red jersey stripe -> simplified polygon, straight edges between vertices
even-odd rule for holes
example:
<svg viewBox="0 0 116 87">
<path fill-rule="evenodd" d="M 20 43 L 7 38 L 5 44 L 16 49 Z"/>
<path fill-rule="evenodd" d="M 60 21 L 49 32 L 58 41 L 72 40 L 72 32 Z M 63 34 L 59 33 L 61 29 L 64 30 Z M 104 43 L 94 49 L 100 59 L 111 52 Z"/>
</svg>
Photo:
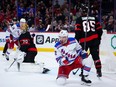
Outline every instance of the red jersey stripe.
<svg viewBox="0 0 116 87">
<path fill-rule="evenodd" d="M 87 42 L 92 40 L 96 38 L 98 38 L 98 34 L 94 34 L 94 35 L 88 37 L 87 36 L 85 40 L 85 38 L 81 38 L 80 40 L 80 44 L 81 43 L 85 41 Z"/>
<path fill-rule="evenodd" d="M 102 29 L 102 26 L 99 26 L 96 30 Z"/>
<path fill-rule="evenodd" d="M 37 49 L 35 48 L 29 48 L 28 51 L 37 51 Z"/>
</svg>

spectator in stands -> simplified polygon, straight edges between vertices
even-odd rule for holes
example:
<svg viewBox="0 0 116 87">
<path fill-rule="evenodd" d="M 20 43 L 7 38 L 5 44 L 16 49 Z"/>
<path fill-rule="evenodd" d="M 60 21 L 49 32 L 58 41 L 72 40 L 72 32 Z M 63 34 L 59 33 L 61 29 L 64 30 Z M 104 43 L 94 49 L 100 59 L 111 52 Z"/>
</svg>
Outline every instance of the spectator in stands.
<svg viewBox="0 0 116 87">
<path fill-rule="evenodd" d="M 4 13 L 2 9 L 0 12 L 0 25 L 2 29 L 2 24 L 4 20 Z"/>
<path fill-rule="evenodd" d="M 2 32 L 3 31 L 1 25 L 0 26 L 0 32 Z"/>
<path fill-rule="evenodd" d="M 27 10 L 30 16 L 31 15 L 33 18 L 35 15 L 35 9 L 32 3 L 29 7 L 28 9 L 27 7 Z"/>
<path fill-rule="evenodd" d="M 27 25 L 28 23 L 29 27 L 32 27 L 32 24 L 34 24 L 34 14 L 33 16 L 30 12 L 27 17 Z"/>
<path fill-rule="evenodd" d="M 45 30 L 45 26 L 42 22 L 42 20 L 39 20 L 38 31 L 40 32 L 44 32 Z"/>
<path fill-rule="evenodd" d="M 18 19 L 20 20 L 23 16 L 25 11 L 24 4 L 22 3 L 20 3 L 18 7 Z"/>
<path fill-rule="evenodd" d="M 58 0 L 56 0 L 56 2 L 54 6 L 54 8 L 57 8 L 55 9 L 60 8 L 60 5 Z"/>
<path fill-rule="evenodd" d="M 56 26 L 55 27 L 54 32 L 58 32 L 61 31 L 62 27 L 63 29 L 63 24 L 62 20 L 59 20 Z"/>
<path fill-rule="evenodd" d="M 69 15 L 71 12 L 73 16 L 73 20 L 71 17 L 71 21 L 69 18 L 68 20 L 70 25 L 73 26 L 73 22 L 77 21 L 75 20 L 76 18 L 81 16 L 81 5 L 87 3 L 88 0 L 70 0 L 71 2 L 70 4 L 68 0 L 64 0 L 64 3 L 61 4 L 60 1 L 62 0 L 54 0 L 54 5 L 52 2 L 53 0 L 36 0 L 36 5 L 33 0 L 18 0 L 18 4 L 18 6 L 16 2 L 17 0 L 0 0 L 0 24 L 3 30 L 4 28 L 5 30 L 4 21 L 4 20 L 8 20 L 14 17 L 17 17 L 19 19 L 22 17 L 26 19 L 29 23 L 29 27 L 31 27 L 32 23 L 33 25 L 34 23 L 37 28 L 39 24 L 39 19 L 43 20 L 42 21 L 42 24 L 46 27 L 44 27 L 45 29 L 48 24 L 51 25 L 53 21 L 53 20 L 57 22 L 57 24 L 59 20 L 62 20 L 63 25 L 65 22 L 65 17 L 69 16 Z M 106 0 L 108 1 L 103 0 L 101 4 L 102 10 L 101 8 L 103 16 L 105 15 L 109 15 L 108 13 L 112 12 L 113 2 L 115 0 Z M 100 17 L 99 15 L 100 13 L 100 5 L 99 0 L 90 0 L 90 5 L 91 9 L 90 10 L 93 16 L 94 15 Z M 103 20 L 103 23 L 101 23 L 108 26 L 104 27 L 105 28 L 109 30 L 109 25 L 107 24 L 109 19 L 107 20 Z M 29 18 L 28 20 L 29 14 L 32 15 L 33 19 Z M 112 6 L 110 8 L 106 9 L 108 5 Z M 70 28 L 72 28 L 71 30 L 73 33 L 73 27 Z M 56 28 L 53 28 L 53 29 L 49 31 L 52 31 Z M 36 6 L 36 12 L 35 9 L 35 4 Z M 112 13 L 113 15 L 115 14 L 113 13 Z M 114 23 L 113 26 L 115 26 Z M 18 9 L 18 14 L 17 12 Z M 35 18 L 35 23 L 34 21 Z M 69 8 L 70 6 L 70 10 Z"/>
<path fill-rule="evenodd" d="M 110 16 L 108 22 L 107 26 L 106 27 L 107 31 L 109 32 L 113 32 L 114 26 L 114 21 L 113 16 Z"/>
<path fill-rule="evenodd" d="M 34 24 L 32 24 L 32 25 L 29 29 L 29 31 L 36 31 L 36 28 Z"/>
</svg>

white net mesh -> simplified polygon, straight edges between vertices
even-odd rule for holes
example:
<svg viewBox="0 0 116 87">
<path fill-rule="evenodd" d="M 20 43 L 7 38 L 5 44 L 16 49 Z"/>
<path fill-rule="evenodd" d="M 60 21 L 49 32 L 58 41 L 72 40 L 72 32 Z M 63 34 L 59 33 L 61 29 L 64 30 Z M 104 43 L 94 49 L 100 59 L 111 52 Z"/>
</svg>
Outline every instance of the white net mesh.
<svg viewBox="0 0 116 87">
<path fill-rule="evenodd" d="M 113 53 L 114 50 L 111 48 L 111 40 L 106 36 L 108 36 L 106 32 L 105 30 L 102 36 L 102 39 L 100 47 L 100 54 L 102 65 L 102 71 L 105 73 L 116 73 L 116 57 Z"/>
</svg>

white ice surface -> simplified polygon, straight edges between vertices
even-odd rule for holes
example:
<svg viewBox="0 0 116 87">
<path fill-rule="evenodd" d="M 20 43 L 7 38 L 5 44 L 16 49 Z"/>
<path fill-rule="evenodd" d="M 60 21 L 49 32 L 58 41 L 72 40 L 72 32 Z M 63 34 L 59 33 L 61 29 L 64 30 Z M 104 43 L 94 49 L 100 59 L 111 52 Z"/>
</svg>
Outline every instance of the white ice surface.
<svg viewBox="0 0 116 87">
<path fill-rule="evenodd" d="M 0 87 L 63 87 L 63 86 L 60 86 L 56 84 L 56 80 L 57 74 L 58 65 L 56 61 L 55 60 L 54 53 L 38 53 L 37 57 L 36 55 L 37 61 L 42 62 L 46 63 L 45 64 L 45 67 L 49 68 L 51 71 L 47 74 L 42 74 L 38 72 L 32 71 L 31 67 L 30 70 L 30 72 L 20 71 L 22 72 L 17 72 L 16 64 L 15 64 L 10 68 L 8 72 L 4 71 L 4 69 L 8 67 L 11 63 L 13 61 L 12 58 L 9 62 L 5 60 L 5 58 L 1 55 L 1 51 L 0 54 Z M 90 77 L 88 77 L 92 80 L 92 84 L 91 87 L 116 87 L 116 74 L 109 74 L 103 73 L 103 76 L 100 81 L 96 76 L 95 71 L 95 70 L 93 67 L 90 73 Z M 68 80 L 67 81 L 66 85 L 64 85 L 64 87 L 84 87 L 86 86 L 81 85 L 81 80 L 79 79 L 82 79 L 78 76 L 80 72 L 80 69 L 76 75 L 71 74 L 73 73 L 71 72 Z"/>
</svg>

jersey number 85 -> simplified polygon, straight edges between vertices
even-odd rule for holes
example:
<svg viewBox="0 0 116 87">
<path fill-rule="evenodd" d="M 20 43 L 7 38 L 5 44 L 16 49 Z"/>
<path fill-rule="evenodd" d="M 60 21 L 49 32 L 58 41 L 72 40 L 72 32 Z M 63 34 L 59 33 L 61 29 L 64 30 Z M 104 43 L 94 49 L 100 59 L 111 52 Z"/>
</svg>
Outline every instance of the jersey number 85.
<svg viewBox="0 0 116 87">
<path fill-rule="evenodd" d="M 83 21 L 82 25 L 83 23 L 83 31 L 86 32 L 93 31 L 94 33 L 95 29 L 95 21 L 90 21 L 86 22 L 88 21 Z"/>
</svg>

